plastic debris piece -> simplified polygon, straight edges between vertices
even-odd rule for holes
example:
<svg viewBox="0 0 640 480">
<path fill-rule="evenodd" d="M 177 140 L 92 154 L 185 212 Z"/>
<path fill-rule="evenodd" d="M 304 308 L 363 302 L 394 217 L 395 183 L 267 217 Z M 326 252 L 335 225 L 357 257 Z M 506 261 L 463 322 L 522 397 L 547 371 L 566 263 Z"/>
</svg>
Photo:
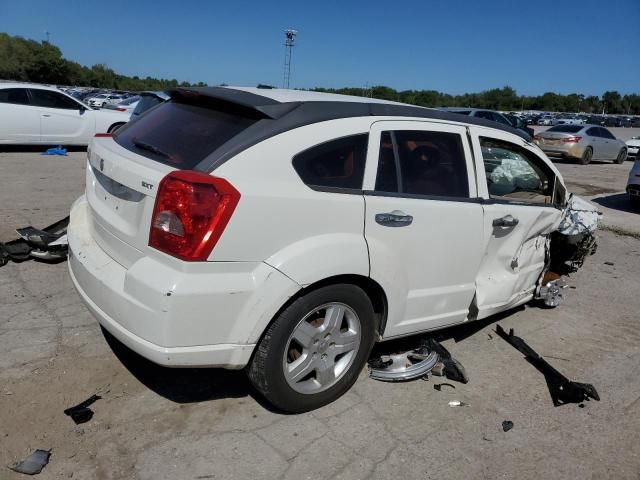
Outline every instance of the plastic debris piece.
<svg viewBox="0 0 640 480">
<path fill-rule="evenodd" d="M 67 156 L 67 150 L 61 146 L 57 146 L 59 147 L 53 147 L 48 149 L 44 152 L 41 153 L 41 155 L 54 155 Z"/>
<path fill-rule="evenodd" d="M 451 400 L 453 401 L 449 401 L 448 404 L 450 407 L 469 406 L 469 404 L 458 400 Z"/>
<path fill-rule="evenodd" d="M 23 460 L 18 462 L 12 466 L 7 467 L 16 472 L 31 475 L 39 474 L 48 463 L 51 454 L 51 450 L 36 449 L 33 453 Z"/>
<path fill-rule="evenodd" d="M 554 405 L 555 407 L 569 403 L 580 403 L 587 401 L 591 398 L 598 401 L 600 400 L 599 394 L 593 385 L 575 382 L 571 381 L 552 366 L 526 343 L 523 339 L 514 335 L 514 330 L 511 328 L 508 334 L 500 325 L 496 325 L 496 333 L 525 356 L 526 360 L 544 375 Z"/>
<path fill-rule="evenodd" d="M 603 265 L 614 266 L 614 263 L 609 261 L 607 261 L 603 263 L 605 264 Z"/>
<path fill-rule="evenodd" d="M 16 230 L 20 238 L 4 243 L 0 242 L 0 266 L 6 265 L 10 259 L 15 262 L 20 262 L 28 259 L 31 257 L 43 260 L 55 261 L 65 259 L 68 253 L 68 245 L 66 232 L 70 217 L 66 217 L 48 226 L 41 230 L 30 226 L 22 228 Z"/>
<path fill-rule="evenodd" d="M 101 396 L 97 395 L 92 395 L 91 397 L 77 405 L 64 410 L 64 414 L 71 417 L 76 424 L 80 424 L 88 422 L 93 416 L 94 412 L 88 407 L 96 401 L 102 398 Z"/>
<path fill-rule="evenodd" d="M 434 389 L 438 391 L 442 391 L 442 388 L 446 386 L 447 387 L 451 387 L 449 388 L 455 389 L 455 386 L 449 383 L 442 383 L 440 384 L 434 384 Z"/>
<path fill-rule="evenodd" d="M 506 420 L 502 422 L 502 428 L 504 432 L 508 432 L 510 430 L 514 427 L 514 423 L 512 421 Z"/>
</svg>

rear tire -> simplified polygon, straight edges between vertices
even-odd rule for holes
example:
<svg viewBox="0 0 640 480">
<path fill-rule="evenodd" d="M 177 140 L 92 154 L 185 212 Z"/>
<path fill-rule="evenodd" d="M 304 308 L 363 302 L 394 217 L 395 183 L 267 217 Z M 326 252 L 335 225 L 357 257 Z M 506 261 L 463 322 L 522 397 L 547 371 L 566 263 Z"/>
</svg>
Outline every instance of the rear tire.
<svg viewBox="0 0 640 480">
<path fill-rule="evenodd" d="M 344 394 L 354 384 L 367 360 L 377 334 L 377 327 L 372 303 L 366 293 L 356 285 L 338 284 L 320 288 L 298 298 L 279 314 L 266 331 L 256 348 L 251 362 L 247 368 L 247 373 L 252 384 L 272 405 L 287 412 L 298 413 L 316 409 L 334 401 Z"/>
<path fill-rule="evenodd" d="M 580 160 L 580 164 L 584 165 L 588 165 L 591 161 L 593 153 L 592 147 L 588 147 L 583 153 L 582 157 L 578 160 Z"/>
<path fill-rule="evenodd" d="M 119 128 L 125 124 L 123 123 L 116 123 L 109 128 L 108 133 L 113 133 Z"/>
<path fill-rule="evenodd" d="M 627 151 L 624 147 L 623 149 L 621 149 L 615 161 L 616 164 L 623 164 L 625 161 L 627 157 Z"/>
</svg>

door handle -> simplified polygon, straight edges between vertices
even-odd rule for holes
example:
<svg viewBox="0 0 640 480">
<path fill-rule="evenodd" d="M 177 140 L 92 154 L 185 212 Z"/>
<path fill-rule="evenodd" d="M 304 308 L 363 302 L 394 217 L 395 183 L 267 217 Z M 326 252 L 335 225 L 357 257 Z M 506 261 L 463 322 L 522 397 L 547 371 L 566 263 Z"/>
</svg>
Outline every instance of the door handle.
<svg viewBox="0 0 640 480">
<path fill-rule="evenodd" d="M 379 213 L 375 215 L 375 221 L 379 224 L 383 226 L 394 227 L 401 227 L 408 226 L 412 223 L 413 219 L 412 215 L 408 215 L 403 212 L 398 210 L 395 210 L 389 213 Z"/>
<path fill-rule="evenodd" d="M 506 215 L 506 216 L 499 218 L 493 220 L 492 225 L 494 227 L 504 227 L 511 228 L 517 226 L 519 222 L 519 220 L 511 215 Z"/>
<path fill-rule="evenodd" d="M 43 117 L 51 117 L 51 115 L 49 114 L 42 114 Z"/>
</svg>

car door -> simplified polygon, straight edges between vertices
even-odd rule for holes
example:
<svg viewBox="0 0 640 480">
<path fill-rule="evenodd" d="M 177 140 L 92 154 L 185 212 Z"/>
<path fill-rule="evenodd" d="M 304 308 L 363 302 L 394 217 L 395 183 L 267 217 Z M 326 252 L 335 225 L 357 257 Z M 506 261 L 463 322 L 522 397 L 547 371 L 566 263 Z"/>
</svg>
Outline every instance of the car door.
<svg viewBox="0 0 640 480">
<path fill-rule="evenodd" d="M 467 317 L 475 292 L 475 280 L 482 257 L 483 211 L 477 197 L 466 127 L 424 121 L 383 121 L 372 124 L 365 178 L 365 236 L 369 249 L 371 278 L 381 285 L 387 296 L 388 310 L 385 337 L 401 336 L 463 322 Z"/>
<path fill-rule="evenodd" d="M 590 143 L 593 149 L 593 159 L 607 159 L 607 153 L 605 140 L 602 136 L 600 127 L 590 127 L 586 132 L 590 137 L 591 142 Z"/>
<path fill-rule="evenodd" d="M 537 154 L 535 150 L 525 141 L 507 133 L 481 127 L 471 127 L 473 146 L 478 163 L 479 186 L 480 195 L 485 199 L 483 204 L 484 216 L 484 257 L 476 281 L 477 288 L 476 297 L 477 319 L 483 318 L 530 300 L 546 261 L 548 235 L 557 228 L 563 212 L 556 204 L 563 202 L 563 195 L 556 193 L 564 189 L 555 167 Z"/>
<path fill-rule="evenodd" d="M 619 145 L 615 137 L 605 128 L 600 127 L 598 129 L 601 138 L 600 139 L 603 144 L 604 154 L 604 158 L 608 160 L 613 160 L 617 158 L 619 151 Z"/>
<path fill-rule="evenodd" d="M 31 88 L 30 92 L 32 104 L 38 107 L 40 115 L 41 142 L 48 144 L 87 144 L 94 128 L 91 124 L 94 120 L 90 111 L 73 99 L 61 93 L 49 90 Z"/>
<path fill-rule="evenodd" d="M 40 139 L 40 122 L 38 109 L 30 105 L 27 89 L 23 88 L 0 88 L 0 143 L 29 144 L 38 143 Z"/>
</svg>

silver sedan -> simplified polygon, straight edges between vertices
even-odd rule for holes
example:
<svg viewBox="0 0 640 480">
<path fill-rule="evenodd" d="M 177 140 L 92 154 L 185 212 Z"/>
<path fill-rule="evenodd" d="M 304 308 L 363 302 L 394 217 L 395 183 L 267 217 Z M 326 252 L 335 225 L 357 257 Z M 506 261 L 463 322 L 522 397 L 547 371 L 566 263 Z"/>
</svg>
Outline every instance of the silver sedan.
<svg viewBox="0 0 640 480">
<path fill-rule="evenodd" d="M 607 129 L 600 126 L 586 124 L 588 125 L 558 125 L 551 128 L 534 136 L 534 142 L 550 157 L 561 157 L 578 159 L 581 164 L 586 165 L 592 160 L 612 160 L 619 164 L 623 163 L 627 156 L 627 146 L 623 141 L 619 140 Z"/>
</svg>

